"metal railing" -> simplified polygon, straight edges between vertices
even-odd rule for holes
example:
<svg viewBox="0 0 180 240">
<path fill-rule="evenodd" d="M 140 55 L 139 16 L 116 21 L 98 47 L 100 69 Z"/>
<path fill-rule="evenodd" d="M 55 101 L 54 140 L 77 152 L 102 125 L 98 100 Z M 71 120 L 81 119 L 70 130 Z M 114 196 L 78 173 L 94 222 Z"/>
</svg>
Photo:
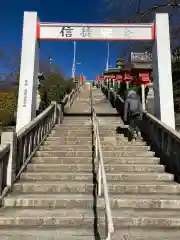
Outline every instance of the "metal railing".
<svg viewBox="0 0 180 240">
<path fill-rule="evenodd" d="M 98 184 L 97 193 L 98 191 L 98 196 L 101 197 L 102 193 L 102 186 L 103 184 L 103 189 L 105 205 L 105 224 L 107 235 L 106 240 L 110 240 L 111 238 L 112 233 L 114 232 L 114 228 L 111 210 L 109 195 L 108 191 L 108 187 L 105 169 L 104 164 L 103 156 L 100 139 L 99 134 L 99 126 L 98 119 L 96 115 L 95 109 L 95 105 L 92 94 L 92 88 L 91 91 L 91 101 L 92 117 L 92 121 L 94 137 L 95 157 L 95 163 L 99 164 L 98 165 L 98 178 L 97 180 Z"/>
<path fill-rule="evenodd" d="M 65 98 L 60 105 L 54 102 L 40 114 L 28 124 L 24 127 L 17 133 L 13 132 L 2 132 L 1 139 L 2 146 L 0 146 L 0 200 L 10 191 L 13 183 L 18 180 L 21 174 L 26 167 L 29 162 L 42 143 L 46 138 L 56 123 L 62 123 L 63 114 L 64 108 L 64 104 L 71 106 L 72 102 L 75 98 L 78 92 L 78 89 L 71 91 L 71 96 L 66 102 Z M 72 101 L 69 105 L 68 101 Z"/>
</svg>

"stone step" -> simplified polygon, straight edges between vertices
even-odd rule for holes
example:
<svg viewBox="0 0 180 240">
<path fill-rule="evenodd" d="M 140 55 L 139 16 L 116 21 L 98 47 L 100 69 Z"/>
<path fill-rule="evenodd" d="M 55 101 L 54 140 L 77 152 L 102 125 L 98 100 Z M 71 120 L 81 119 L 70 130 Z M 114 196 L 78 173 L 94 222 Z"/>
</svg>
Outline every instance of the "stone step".
<svg viewBox="0 0 180 240">
<path fill-rule="evenodd" d="M 64 131 L 62 132 L 69 131 L 74 131 L 72 132 L 83 131 L 92 132 L 92 124 L 83 123 L 85 124 L 81 125 L 83 124 L 76 126 L 78 125 L 74 125 L 64 126 L 66 125 L 58 126 L 54 126 L 56 127 L 52 128 L 52 131 L 59 131 L 57 132 Z"/>
<path fill-rule="evenodd" d="M 82 136 L 87 134 L 91 134 L 92 136 L 92 131 L 90 130 L 85 129 L 83 130 L 77 130 L 79 129 L 74 130 L 68 129 L 70 130 L 64 129 L 61 129 L 57 130 L 53 130 L 51 131 L 51 135 L 57 134 L 60 135 L 60 134 L 63 135 L 72 135 L 72 134 L 80 136 L 82 135 Z"/>
<path fill-rule="evenodd" d="M 68 164 L 66 163 L 73 164 L 88 164 L 86 163 L 92 164 L 93 160 L 92 161 L 92 157 L 33 157 L 31 161 L 31 163 L 37 163 L 56 164 Z M 158 164 L 160 163 L 160 159 L 155 157 L 114 157 L 115 158 L 108 157 L 104 157 L 104 163 L 115 164 Z"/>
<path fill-rule="evenodd" d="M 88 228 L 93 230 L 94 216 L 93 210 L 89 209 L 72 209 L 58 209 L 42 209 L 22 208 L 24 209 L 19 208 L 17 212 L 17 208 L 2 208 L 0 212 L 0 228 L 1 230 L 3 226 L 7 228 L 12 226 L 13 227 L 23 228 L 26 227 L 46 227 L 46 228 L 50 227 L 54 228 L 58 226 L 58 227 L 79 228 L 84 228 L 88 229 Z"/>
<path fill-rule="evenodd" d="M 126 156 L 131 156 L 148 157 L 153 156 L 151 157 L 155 156 L 155 153 L 151 151 L 130 151 L 132 150 L 126 151 L 105 151 L 104 149 L 103 153 L 103 157 L 111 157 Z"/>
<path fill-rule="evenodd" d="M 37 151 L 35 154 L 35 156 L 48 157 L 65 157 L 63 156 L 70 157 L 92 157 L 92 151 L 83 151 L 77 150 L 79 151 L 74 150 L 74 151 L 52 150 L 47 151 L 43 150 L 44 151 Z M 128 157 L 132 156 L 141 157 L 154 157 L 155 153 L 151 151 L 114 151 L 103 151 L 103 156 L 106 157 L 113 157 L 111 158 L 118 157 Z"/>
<path fill-rule="evenodd" d="M 72 172 L 77 171 L 92 172 L 93 166 L 92 166 L 89 164 L 28 164 L 27 169 L 28 171 L 33 172 L 31 171 L 44 172 Z M 115 172 L 119 173 L 120 172 L 151 172 L 162 173 L 166 170 L 165 169 L 163 165 L 159 165 L 145 164 L 146 165 L 140 164 L 131 164 L 133 165 L 125 164 L 105 164 L 105 170 L 107 173 L 110 172 Z"/>
<path fill-rule="evenodd" d="M 114 172 L 115 173 L 106 173 L 107 181 L 125 181 L 130 184 L 132 180 L 134 182 L 138 181 L 141 182 L 142 180 L 142 183 L 148 181 L 146 182 L 155 181 L 172 181 L 174 180 L 174 176 L 172 174 L 164 173 L 159 173 L 149 172 L 151 173 L 145 172 L 131 172 L 133 173 L 126 172 L 122 172 L 118 173 Z"/>
<path fill-rule="evenodd" d="M 158 209 L 180 209 L 180 198 L 179 194 L 174 195 L 164 194 L 159 194 L 154 193 L 150 194 L 140 194 L 136 195 L 132 194 L 125 194 L 127 195 L 121 194 L 112 194 L 110 195 L 111 207 L 113 209 L 130 208 L 147 209 L 153 209 L 151 210 Z M 102 206 L 102 201 L 101 199 L 100 203 L 98 199 L 98 206 Z"/>
<path fill-rule="evenodd" d="M 91 116 L 71 116 L 67 117 L 69 116 L 64 116 L 64 122 L 66 122 L 71 121 L 72 123 L 78 121 L 82 121 L 91 120 Z"/>
<path fill-rule="evenodd" d="M 13 229 L 12 227 L 7 229 L 6 228 L 0 229 L 0 239 L 3 240 L 61 240 L 84 240 L 85 237 L 86 239 L 87 240 L 95 240 L 95 234 L 93 230 L 94 229 L 74 228 L 76 229 L 70 228 L 63 228 L 59 229 L 59 227 L 55 228 L 45 227 L 47 226 L 41 226 L 41 228 L 32 227 L 26 228 L 25 227 L 21 228 L 20 229 L 16 228 Z"/>
<path fill-rule="evenodd" d="M 80 181 L 78 180 L 84 181 L 88 181 L 92 182 L 93 180 L 93 174 L 90 172 L 77 172 L 79 173 L 65 172 L 66 173 L 62 172 L 40 172 L 42 173 L 36 172 L 25 172 L 21 174 L 21 180 L 26 180 L 34 181 L 32 180 L 41 181 Z"/>
<path fill-rule="evenodd" d="M 82 120 L 91 119 L 91 116 L 64 116 L 64 120 L 68 121 L 69 120 L 74 120 L 72 121 L 77 120 Z"/>
<path fill-rule="evenodd" d="M 82 126 L 86 126 L 87 124 L 87 126 L 92 123 L 92 120 L 88 120 L 76 121 L 71 121 L 73 120 L 69 121 L 63 120 L 63 122 L 62 126 L 66 127 L 70 126 L 71 128 L 72 125 L 78 127 Z"/>
<path fill-rule="evenodd" d="M 27 180 L 48 181 L 66 181 L 64 180 L 71 181 L 81 180 L 84 181 L 92 181 L 93 177 L 92 173 L 84 172 L 80 172 L 76 173 L 68 172 L 41 172 L 39 175 L 39 172 L 26 172 L 22 173 L 21 178 L 23 180 Z M 134 181 L 173 181 L 175 177 L 171 174 L 165 173 L 152 173 L 154 172 L 148 173 L 135 173 L 123 172 L 119 173 L 113 172 L 112 174 L 108 172 L 106 176 L 108 181 L 125 181 L 129 182 Z"/>
<path fill-rule="evenodd" d="M 65 124 L 67 122 L 72 122 L 70 123 L 81 121 L 91 120 L 91 116 L 78 116 L 80 117 L 76 116 L 70 116 L 68 117 L 64 116 L 64 120 Z"/>
<path fill-rule="evenodd" d="M 83 151 L 92 149 L 92 145 L 84 145 L 86 144 L 80 145 L 59 145 L 58 143 L 54 143 L 54 144 L 42 146 L 39 147 L 39 150 L 46 150 L 44 151 L 53 150 L 60 150 L 71 151 L 69 150 L 78 151 Z M 105 145 L 107 146 L 102 145 L 102 151 L 106 150 L 107 151 L 117 151 L 115 150 L 122 151 L 146 151 L 150 150 L 150 147 L 146 146 L 134 146 L 130 145 L 126 146 L 119 145 L 121 146 L 111 146 Z"/>
<path fill-rule="evenodd" d="M 130 144 L 126 146 L 121 145 L 117 146 L 114 146 L 104 145 L 102 143 L 102 147 L 101 145 L 103 152 L 104 150 L 109 151 L 118 151 L 116 150 L 121 151 L 149 151 L 150 149 L 150 147 L 148 146 L 142 146 L 130 145 Z"/>
<path fill-rule="evenodd" d="M 90 182 L 80 181 L 42 181 L 35 181 L 37 182 L 31 181 L 33 182 L 27 181 L 21 181 L 15 184 L 14 183 L 13 189 L 14 193 L 64 193 L 68 194 L 73 193 L 86 193 L 93 194 L 94 185 Z"/>
<path fill-rule="evenodd" d="M 81 133 L 77 132 L 71 132 L 71 133 L 60 131 L 59 132 L 57 131 L 53 132 L 53 131 L 48 135 L 51 137 L 63 137 L 67 138 L 76 137 L 76 138 L 81 137 L 87 137 L 92 136 L 92 133 L 88 132 L 79 132 Z"/>
<path fill-rule="evenodd" d="M 79 137 L 75 136 L 68 136 L 64 135 L 66 136 L 48 136 L 47 139 L 49 141 L 58 141 L 63 139 L 64 140 L 75 141 L 73 140 L 79 139 L 81 141 L 91 140 L 92 142 L 92 137 L 91 135 L 85 136 L 77 136 Z"/>
<path fill-rule="evenodd" d="M 92 157 L 62 157 L 63 158 L 59 157 L 33 157 L 31 161 L 31 163 L 40 164 L 40 163 L 47 164 L 92 164 L 93 160 L 92 161 Z"/>
<path fill-rule="evenodd" d="M 44 172 L 72 172 L 70 173 L 77 172 L 92 172 L 93 166 L 89 164 L 28 164 L 27 169 L 27 171 L 33 172 L 31 171 Z"/>
<path fill-rule="evenodd" d="M 109 131 L 105 132 L 100 132 L 99 134 L 100 138 L 103 137 L 115 137 L 118 135 L 113 131 L 111 132 Z"/>
<path fill-rule="evenodd" d="M 112 235 L 111 239 L 114 240 L 179 240 L 180 238 L 180 230 L 178 229 L 170 228 L 166 229 L 165 227 L 155 228 L 144 228 L 140 226 L 136 227 L 129 227 L 125 228 L 117 229 L 115 231 Z"/>
<path fill-rule="evenodd" d="M 66 112 L 71 113 L 75 113 L 73 114 L 82 113 L 86 113 L 87 115 L 87 112 L 90 116 L 91 114 L 91 108 L 87 106 L 80 106 L 82 107 L 78 106 L 80 107 L 73 107 Z"/>
<path fill-rule="evenodd" d="M 11 194 L 10 196 L 6 197 L 3 201 L 3 206 L 8 207 L 23 207 L 28 208 L 26 207 L 37 208 L 65 208 L 69 209 L 80 208 L 88 208 L 92 209 L 94 204 L 93 197 L 93 195 L 83 194 L 50 194 L 52 195 L 46 194 L 23 194 L 19 195 L 15 194 Z M 101 205 L 105 204 L 102 201 L 105 201 L 101 198 Z"/>
<path fill-rule="evenodd" d="M 93 208 L 94 203 L 92 195 L 84 194 L 72 194 L 74 193 L 68 194 L 40 194 L 36 193 L 34 194 L 12 194 L 7 197 L 3 200 L 3 206 L 8 207 L 21 207 L 28 208 L 26 207 L 37 208 L 66 208 L 70 209 L 75 208 Z M 142 195 L 135 195 L 131 194 L 125 195 L 113 195 L 111 194 L 110 198 L 111 208 L 115 210 L 115 209 L 128 208 L 137 209 L 135 208 L 142 209 L 175 209 L 180 210 L 180 195 L 158 195 L 154 194 Z M 97 207 L 103 209 L 104 207 L 104 197 L 98 198 Z"/>
<path fill-rule="evenodd" d="M 124 227 L 132 227 L 153 228 L 162 228 L 162 229 L 166 228 L 166 229 L 170 228 L 170 229 L 174 228 L 175 230 L 180 227 L 180 219 L 179 217 L 180 211 L 176 209 L 164 210 L 166 209 L 158 209 L 160 210 L 154 209 L 127 209 L 121 208 L 123 209 L 112 211 L 113 221 L 115 229 L 120 229 Z"/>
<path fill-rule="evenodd" d="M 64 136 L 60 136 L 62 137 L 58 136 L 54 137 L 55 136 L 51 137 L 53 136 L 47 136 L 49 137 L 45 140 L 48 142 L 54 142 L 52 143 L 56 142 L 64 144 L 62 143 L 69 143 L 67 142 L 71 143 L 72 142 L 76 144 L 85 143 L 85 144 L 87 143 L 91 143 L 92 145 L 92 135 L 88 135 L 90 136 L 82 136 L 84 137 L 80 136 L 70 136 L 72 137 Z"/>
<path fill-rule="evenodd" d="M 99 121 L 99 130 L 105 130 L 103 129 L 108 130 L 115 130 L 118 128 L 116 127 L 118 126 L 114 125 L 115 126 L 111 125 L 105 124 L 107 125 L 103 124 L 100 124 L 104 122 L 98 119 Z M 120 121 L 119 123 L 119 127 L 123 128 L 124 129 L 125 128 L 124 125 L 120 124 Z"/>
<path fill-rule="evenodd" d="M 88 150 L 90 151 L 54 151 L 56 150 L 51 151 L 47 151 L 43 150 L 44 151 L 37 151 L 35 154 L 35 156 L 49 157 L 53 156 L 64 157 L 92 157 L 92 151 Z"/>
<path fill-rule="evenodd" d="M 76 132 L 81 133 L 87 133 L 92 132 L 92 127 L 91 127 L 87 126 L 89 127 L 84 127 L 78 128 L 80 127 L 76 128 L 78 127 L 74 128 L 66 127 L 67 128 L 61 127 L 62 128 L 57 127 L 59 128 L 56 127 L 52 129 L 52 132 L 71 132 L 78 133 Z"/>
<path fill-rule="evenodd" d="M 71 124 L 73 125 L 68 125 L 62 124 L 64 125 L 60 124 L 62 125 L 57 125 L 52 129 L 55 130 L 62 130 L 60 129 L 67 130 L 71 130 L 75 131 L 80 130 L 80 131 L 85 129 L 88 130 L 92 130 L 92 123 L 88 121 L 89 122 L 85 122 L 87 123 L 85 124 L 90 123 L 90 125 L 88 124 L 87 126 L 83 126 L 83 129 L 82 126 L 78 126 Z"/>
<path fill-rule="evenodd" d="M 0 213 L 0 225 L 1 229 L 4 227 L 11 227 L 11 226 L 20 228 L 21 227 L 51 227 L 57 227 L 61 228 L 66 227 L 71 228 L 87 228 L 91 229 L 94 224 L 94 214 L 92 210 L 84 209 L 74 209 L 72 212 L 72 209 L 33 209 L 31 208 L 19 209 L 18 212 L 16 208 L 3 208 Z M 119 210 L 112 211 L 113 221 L 115 229 L 120 229 L 126 227 L 132 227 L 153 228 L 161 228 L 172 229 L 176 230 L 180 225 L 180 221 L 179 214 L 180 216 L 180 211 L 176 209 L 164 210 L 165 209 L 157 210 L 147 209 L 143 210 L 139 209 L 121 209 Z M 105 222 L 104 217 L 104 210 L 101 210 L 99 220 L 100 225 L 104 226 Z"/>
<path fill-rule="evenodd" d="M 43 144 L 44 145 L 58 144 L 67 145 L 65 144 L 72 145 L 76 145 L 80 144 L 84 145 L 82 144 L 91 145 L 92 147 L 92 137 L 83 138 L 79 138 L 75 137 L 76 138 L 71 138 L 57 137 L 59 138 L 54 137 L 52 138 L 48 137 Z"/>
<path fill-rule="evenodd" d="M 39 147 L 39 150 L 44 151 L 42 150 L 47 151 L 59 150 L 64 151 L 84 151 L 88 150 L 86 151 L 91 151 L 93 146 L 91 145 L 62 145 L 55 143 L 57 144 L 54 144 L 42 146 Z"/>
<path fill-rule="evenodd" d="M 66 138 L 63 136 L 61 137 L 48 137 L 46 141 L 42 144 L 48 145 L 49 144 L 56 144 L 64 143 L 72 145 L 83 144 L 88 144 L 86 143 L 92 144 L 92 136 L 84 137 L 73 137 Z M 137 141 L 132 143 L 125 139 L 121 140 L 112 139 L 112 138 L 108 140 L 101 140 L 101 145 L 104 146 L 115 146 L 115 147 L 120 145 L 141 146 L 147 146 L 145 142 L 139 142 Z"/>
<path fill-rule="evenodd" d="M 100 120 L 98 116 L 99 121 L 99 125 L 102 126 L 107 126 L 112 125 L 113 127 L 117 127 L 121 124 L 123 123 L 119 120 L 110 119 L 108 120 L 103 121 L 105 120 Z"/>
<path fill-rule="evenodd" d="M 102 140 L 101 138 L 101 146 L 113 146 L 111 147 L 116 146 L 114 147 L 122 145 L 128 146 L 126 145 L 131 146 L 147 146 L 146 142 L 141 141 L 131 142 L 125 139 L 126 138 L 122 139 L 110 138 L 112 139 L 106 140 Z"/>
<path fill-rule="evenodd" d="M 109 181 L 108 184 L 108 189 L 110 193 L 119 194 L 117 193 L 130 194 L 148 194 L 152 193 L 161 194 L 176 194 L 180 192 L 180 185 L 179 185 L 174 182 L 168 182 L 158 181 L 154 181 L 144 182 L 146 181 L 140 182 L 121 182 Z"/>
<path fill-rule="evenodd" d="M 92 193 L 92 192 L 95 187 L 92 182 L 78 181 L 35 181 L 37 182 L 31 181 L 21 181 L 17 183 L 13 186 L 14 193 L 15 192 L 20 193 Z M 178 184 L 171 182 L 156 181 L 146 182 L 129 182 L 109 181 L 108 183 L 108 187 L 109 193 L 113 193 L 115 194 L 119 193 L 124 194 L 148 194 L 152 193 L 161 194 L 175 194 L 180 193 L 180 187 Z"/>
</svg>

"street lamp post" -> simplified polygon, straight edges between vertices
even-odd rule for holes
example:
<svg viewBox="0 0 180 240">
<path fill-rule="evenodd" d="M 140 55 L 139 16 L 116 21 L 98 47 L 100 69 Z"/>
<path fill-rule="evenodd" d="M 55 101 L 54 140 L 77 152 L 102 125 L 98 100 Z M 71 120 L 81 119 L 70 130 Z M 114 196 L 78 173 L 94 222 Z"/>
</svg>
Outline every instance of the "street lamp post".
<svg viewBox="0 0 180 240">
<path fill-rule="evenodd" d="M 72 78 L 75 79 L 76 65 L 76 43 L 74 40 L 74 54 L 73 58 L 72 71 Z"/>
<path fill-rule="evenodd" d="M 51 69 L 52 59 L 50 55 L 49 60 L 49 71 L 51 74 Z"/>
<path fill-rule="evenodd" d="M 109 43 L 107 43 L 107 56 L 106 67 L 107 72 L 109 68 Z"/>
</svg>

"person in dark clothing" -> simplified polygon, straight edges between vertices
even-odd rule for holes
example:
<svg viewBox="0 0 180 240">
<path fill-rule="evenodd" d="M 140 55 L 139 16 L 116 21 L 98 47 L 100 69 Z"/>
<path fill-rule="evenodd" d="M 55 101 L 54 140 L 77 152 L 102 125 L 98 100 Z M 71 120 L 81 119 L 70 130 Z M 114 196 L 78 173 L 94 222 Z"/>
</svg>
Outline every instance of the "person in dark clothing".
<svg viewBox="0 0 180 240">
<path fill-rule="evenodd" d="M 128 92 L 125 102 L 124 113 L 124 121 L 127 122 L 128 120 L 129 124 L 129 130 L 131 134 L 132 138 L 132 140 L 136 140 L 138 138 L 136 137 L 141 138 L 141 135 L 139 126 L 142 119 L 142 113 L 143 113 L 142 109 L 142 105 L 140 99 L 140 98 L 137 93 L 133 90 L 132 90 Z"/>
</svg>

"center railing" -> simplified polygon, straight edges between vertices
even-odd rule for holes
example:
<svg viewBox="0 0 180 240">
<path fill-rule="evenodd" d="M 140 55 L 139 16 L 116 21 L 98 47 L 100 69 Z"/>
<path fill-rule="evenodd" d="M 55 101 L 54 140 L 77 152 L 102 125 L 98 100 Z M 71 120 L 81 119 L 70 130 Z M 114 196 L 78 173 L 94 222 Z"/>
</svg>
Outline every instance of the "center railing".
<svg viewBox="0 0 180 240">
<path fill-rule="evenodd" d="M 97 116 L 95 110 L 95 105 L 92 94 L 92 89 L 91 92 L 91 101 L 92 117 L 92 121 L 94 138 L 95 156 L 95 163 L 99 164 L 98 165 L 98 176 L 97 180 L 98 186 L 97 193 L 98 191 L 98 196 L 101 197 L 102 193 L 102 186 L 103 184 L 103 189 L 105 205 L 105 225 L 107 236 L 106 235 L 106 240 L 110 240 L 111 238 L 111 236 L 114 231 L 113 221 L 112 216 L 110 202 L 108 190 L 108 187 L 106 175 L 104 164 L 103 156 L 100 139 L 99 132 L 99 125 Z"/>
<path fill-rule="evenodd" d="M 2 132 L 1 136 L 0 157 L 0 206 L 2 200 L 12 188 L 13 183 L 18 180 L 21 174 L 26 167 L 41 144 L 52 130 L 56 123 L 62 123 L 64 110 L 64 106 L 71 106 L 77 95 L 79 91 L 79 86 L 77 86 L 76 89 L 73 89 L 69 96 L 67 94 L 60 104 L 54 102 L 34 119 L 28 124 L 19 131 L 17 133 L 13 132 Z"/>
</svg>

